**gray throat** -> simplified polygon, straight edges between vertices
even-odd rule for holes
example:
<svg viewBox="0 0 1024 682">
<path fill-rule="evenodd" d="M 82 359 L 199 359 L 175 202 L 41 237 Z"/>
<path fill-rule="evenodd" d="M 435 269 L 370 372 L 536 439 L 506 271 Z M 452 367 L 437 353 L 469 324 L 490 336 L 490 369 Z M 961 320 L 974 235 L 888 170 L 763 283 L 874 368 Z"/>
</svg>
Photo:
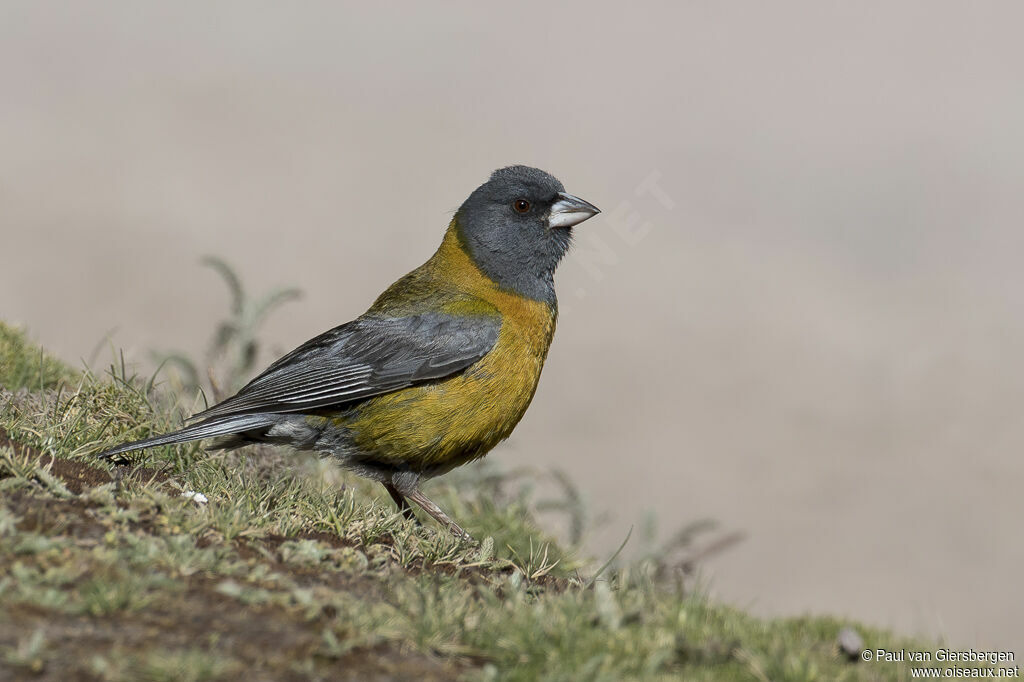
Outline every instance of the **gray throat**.
<svg viewBox="0 0 1024 682">
<path fill-rule="evenodd" d="M 558 306 L 554 285 L 554 270 L 561 255 L 539 255 L 526 260 L 549 260 L 552 265 L 538 267 L 536 263 L 522 262 L 523 258 L 510 258 L 509 254 L 503 253 L 478 242 L 459 228 L 457 234 L 460 243 L 480 270 L 502 289 L 536 301 L 543 302 L 553 307 Z"/>
</svg>

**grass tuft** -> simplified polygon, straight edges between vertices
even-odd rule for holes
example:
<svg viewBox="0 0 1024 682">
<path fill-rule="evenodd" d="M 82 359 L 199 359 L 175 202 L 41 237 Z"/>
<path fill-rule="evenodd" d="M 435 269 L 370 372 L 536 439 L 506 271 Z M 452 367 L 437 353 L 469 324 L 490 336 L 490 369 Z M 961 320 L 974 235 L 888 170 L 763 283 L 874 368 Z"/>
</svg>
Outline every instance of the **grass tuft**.
<svg viewBox="0 0 1024 682">
<path fill-rule="evenodd" d="M 46 353 L 37 345 L 29 341 L 24 331 L 0 321 L 0 385 L 10 391 L 21 389 L 29 389 L 35 391 L 53 390 L 64 384 L 74 383 L 78 373 L 60 361 Z"/>
</svg>

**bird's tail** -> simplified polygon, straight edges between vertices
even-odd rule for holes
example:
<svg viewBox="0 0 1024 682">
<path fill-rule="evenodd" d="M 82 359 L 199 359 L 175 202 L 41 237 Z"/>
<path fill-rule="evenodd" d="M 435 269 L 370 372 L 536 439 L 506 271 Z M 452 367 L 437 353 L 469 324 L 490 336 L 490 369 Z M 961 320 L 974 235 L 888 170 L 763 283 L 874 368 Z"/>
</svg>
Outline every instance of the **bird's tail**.
<svg viewBox="0 0 1024 682">
<path fill-rule="evenodd" d="M 183 428 L 177 431 L 119 445 L 97 455 L 101 459 L 108 459 L 121 453 L 169 444 L 183 443 L 215 437 L 234 435 L 275 425 L 274 415 L 266 414 L 253 414 L 251 415 L 239 415 L 209 419 Z"/>
</svg>

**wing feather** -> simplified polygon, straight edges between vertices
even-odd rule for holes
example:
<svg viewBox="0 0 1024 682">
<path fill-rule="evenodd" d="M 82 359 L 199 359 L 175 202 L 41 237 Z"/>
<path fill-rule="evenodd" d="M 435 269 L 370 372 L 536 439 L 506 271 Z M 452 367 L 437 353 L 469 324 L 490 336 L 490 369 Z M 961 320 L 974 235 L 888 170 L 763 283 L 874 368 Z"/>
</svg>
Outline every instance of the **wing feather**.
<svg viewBox="0 0 1024 682">
<path fill-rule="evenodd" d="M 305 343 L 277 361 L 232 397 L 191 418 L 200 419 L 269 412 L 294 412 L 352 403 L 425 381 L 434 380 L 462 371 L 486 355 L 497 341 L 501 320 L 496 314 L 467 317 L 429 312 L 402 317 L 365 316 L 329 331 Z"/>
</svg>

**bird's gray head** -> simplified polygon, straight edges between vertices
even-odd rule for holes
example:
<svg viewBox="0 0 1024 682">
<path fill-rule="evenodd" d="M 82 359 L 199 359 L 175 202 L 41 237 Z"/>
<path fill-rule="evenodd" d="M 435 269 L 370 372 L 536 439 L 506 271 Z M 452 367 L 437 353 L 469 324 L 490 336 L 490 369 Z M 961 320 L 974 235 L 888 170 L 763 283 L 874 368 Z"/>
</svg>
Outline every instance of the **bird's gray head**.
<svg viewBox="0 0 1024 682">
<path fill-rule="evenodd" d="M 563 184 L 548 173 L 535 168 L 518 165 L 500 169 L 494 172 L 488 181 L 476 189 L 456 212 L 455 222 L 457 234 L 463 246 L 478 267 L 501 287 L 535 300 L 554 302 L 553 273 L 571 244 L 572 227 L 600 212 L 594 205 L 564 192 Z"/>
</svg>

